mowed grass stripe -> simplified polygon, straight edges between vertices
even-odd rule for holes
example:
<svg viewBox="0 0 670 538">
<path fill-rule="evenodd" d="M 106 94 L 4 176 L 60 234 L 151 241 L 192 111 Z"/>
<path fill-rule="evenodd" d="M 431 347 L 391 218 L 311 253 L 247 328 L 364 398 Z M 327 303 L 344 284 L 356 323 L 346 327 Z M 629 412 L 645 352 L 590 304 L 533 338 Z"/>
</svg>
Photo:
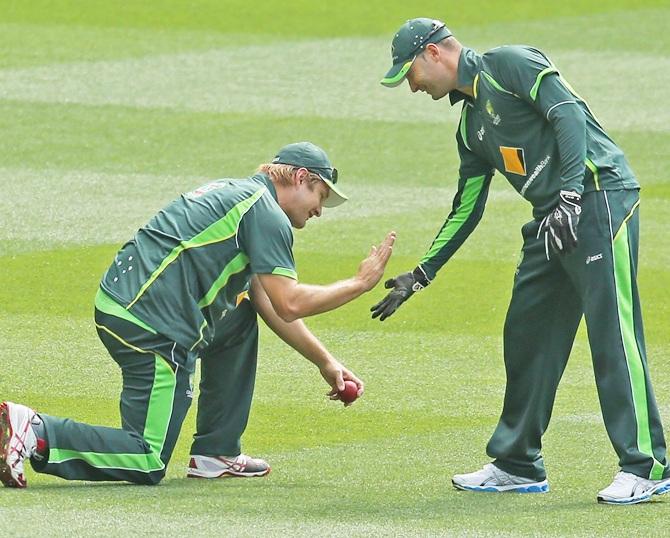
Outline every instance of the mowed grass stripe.
<svg viewBox="0 0 670 538">
<path fill-rule="evenodd" d="M 111 104 L 143 108 L 161 108 L 200 112 L 242 112 L 330 118 L 349 118 L 393 121 L 398 123 L 413 122 L 442 123 L 449 106 L 446 101 L 435 103 L 425 96 L 421 99 L 410 97 L 406 85 L 402 90 L 390 91 L 377 83 L 387 67 L 388 38 L 338 38 L 297 42 L 281 42 L 269 47 L 262 45 L 220 48 L 208 51 L 156 55 L 115 61 L 78 62 L 22 69 L 5 69 L 0 71 L 0 99 L 36 102 L 105 105 Z M 641 129 L 658 132 L 670 131 L 670 111 L 665 107 L 639 108 L 639 102 L 656 103 L 664 92 L 665 72 L 670 71 L 670 59 L 663 55 L 638 52 L 571 50 L 567 48 L 553 51 L 552 59 L 578 92 L 587 99 L 603 123 L 611 129 Z M 620 80 L 645 80 L 644 84 L 636 86 L 636 100 L 630 99 L 630 85 L 610 84 L 611 77 Z"/>
<path fill-rule="evenodd" d="M 180 0 L 159 0 L 158 5 L 141 3 L 119 4 L 96 0 L 36 0 L 27 4 L 18 3 L 7 6 L 3 14 L 6 21 L 37 22 L 45 24 L 89 25 L 103 29 L 110 26 L 161 30 L 190 29 L 228 33 L 232 30 L 262 38 L 264 34 L 274 38 L 288 34 L 298 34 L 311 36 L 364 35 L 395 30 L 399 21 L 422 13 L 429 16 L 445 18 L 453 24 L 481 24 L 488 20 L 510 21 L 555 18 L 579 13 L 591 16 L 611 12 L 617 13 L 632 8 L 665 6 L 665 0 L 609 0 L 597 3 L 567 0 L 558 5 L 537 3 L 532 0 L 518 0 L 512 5 L 502 5 L 494 0 L 481 0 L 472 4 L 464 4 L 459 10 L 447 10 L 442 2 L 435 0 L 421 0 L 412 4 L 411 8 L 404 3 L 373 0 L 360 5 L 346 0 L 334 0 L 325 5 L 316 5 L 309 0 L 294 0 L 289 3 L 277 3 L 271 0 L 260 0 L 251 6 L 244 0 L 228 0 L 224 3 L 214 0 L 194 0 L 186 8 Z M 300 30 L 295 29 L 296 21 L 301 21 Z"/>
<path fill-rule="evenodd" d="M 3 172 L 10 174 L 25 168 L 38 172 L 44 170 L 51 178 L 57 170 L 68 174 L 89 171 L 96 173 L 167 175 L 167 190 L 173 177 L 197 178 L 246 177 L 260 163 L 272 158 L 280 147 L 291 141 L 307 139 L 324 146 L 341 173 L 343 185 L 416 186 L 450 187 L 457 183 L 458 159 L 454 141 L 459 112 L 458 107 L 434 112 L 445 120 L 442 124 L 417 121 L 405 123 L 400 129 L 396 122 L 306 117 L 297 118 L 259 114 L 215 113 L 180 111 L 165 109 L 135 109 L 123 106 L 96 106 L 0 101 L 0 117 L 6 122 L 0 144 Z M 670 185 L 665 179 L 670 162 L 670 156 L 657 149 L 670 144 L 670 133 L 610 129 L 609 134 L 622 146 L 648 195 L 670 197 Z M 639 103 L 641 110 L 653 110 L 656 103 Z M 496 189 L 501 182 L 495 179 L 492 188 Z M 408 96 L 410 102 L 422 97 Z M 13 183 L 9 177 L 2 186 Z"/>
<path fill-rule="evenodd" d="M 275 42 L 279 36 L 255 35 L 237 27 L 238 34 L 232 33 L 228 27 L 225 32 L 170 28 L 164 29 L 87 26 L 83 19 L 74 24 L 55 21 L 53 6 L 48 11 L 50 19 L 39 23 L 42 13 L 32 2 L 33 18 L 26 14 L 15 19 L 5 12 L 0 25 L 0 34 L 6 38 L 0 44 L 0 68 L 18 68 L 69 62 L 124 59 L 151 55 L 255 44 L 262 40 Z M 635 2 L 638 9 L 621 9 L 609 2 L 600 9 L 616 9 L 615 13 L 592 13 L 585 15 L 583 9 L 589 7 L 580 1 L 581 16 L 575 16 L 575 10 L 566 10 L 566 16 L 529 21 L 527 12 L 521 22 L 511 15 L 510 7 L 521 9 L 519 2 L 500 10 L 510 20 L 504 21 L 499 15 L 495 23 L 483 24 L 479 12 L 475 21 L 462 20 L 464 9 L 444 15 L 440 6 L 433 10 L 426 6 L 424 13 L 443 17 L 464 41 L 480 44 L 485 48 L 499 44 L 491 39 L 491 35 L 507 35 L 507 42 L 541 44 L 547 50 L 564 50 L 567 44 L 577 44 L 580 50 L 599 51 L 604 50 L 637 51 L 663 54 L 667 47 L 665 24 L 669 9 L 662 9 L 664 1 Z M 381 30 L 379 13 L 375 13 L 374 28 L 369 26 L 363 34 L 376 33 L 380 37 L 390 37 L 401 19 L 417 14 L 419 7 L 413 7 L 411 13 L 393 19 L 386 3 L 383 13 L 389 18 L 386 29 Z M 297 42 L 314 38 L 303 25 L 299 34 L 275 24 L 275 29 L 282 34 L 282 39 Z M 340 30 L 347 34 L 349 27 L 329 24 L 326 37 L 334 37 Z M 267 32 L 269 28 L 257 23 L 253 31 Z M 612 40 L 612 34 L 626 34 L 626 39 Z M 534 9 L 532 15 L 543 16 Z M 647 35 L 653 35 L 656 39 L 648 39 Z M 567 6 L 562 4 L 551 9 Z M 256 12 L 254 21 L 258 21 Z"/>
<path fill-rule="evenodd" d="M 56 247 L 70 251 L 70 256 L 77 259 L 88 254 L 79 247 L 109 244 L 110 252 L 127 240 L 161 208 L 179 195 L 215 178 L 96 173 L 85 171 L 70 172 L 0 169 L 0 178 L 8 180 L 0 204 L 0 256 L 52 250 Z M 339 208 L 326 210 L 320 219 L 314 219 L 306 229 L 296 232 L 296 252 L 317 255 L 338 251 L 349 256 L 346 261 L 353 267 L 357 256 L 363 257 L 370 245 L 380 241 L 386 231 L 395 230 L 398 234 L 397 255 L 418 258 L 427 250 L 433 237 L 450 211 L 455 187 L 417 187 L 390 185 L 383 188 L 352 183 L 347 189 L 351 201 Z M 471 241 L 466 242 L 455 259 L 515 262 L 521 245 L 519 227 L 531 218 L 529 205 L 510 188 L 502 177 L 497 177 L 489 197 L 487 210 Z M 654 245 L 643 236 L 641 246 L 641 266 L 664 271 L 670 262 L 670 240 L 663 232 L 668 222 L 666 198 L 643 196 L 643 225 L 644 233 L 656 238 Z M 61 258 L 68 255 L 65 251 L 54 255 Z"/>
<path fill-rule="evenodd" d="M 6 22 L 4 18 L 0 23 L 0 33 L 4 38 L 0 43 L 0 69 L 46 66 L 50 64 L 71 62 L 127 59 L 159 54 L 183 52 L 191 50 L 200 51 L 215 48 L 256 44 L 259 37 L 246 33 L 240 34 L 186 30 L 154 31 L 147 29 L 125 28 L 104 28 L 79 25 L 69 25 L 50 23 L 32 23 Z"/>
<path fill-rule="evenodd" d="M 399 109 L 406 95 L 388 91 L 378 83 L 388 66 L 388 40 L 379 38 L 338 38 L 300 42 L 279 42 L 270 47 L 257 45 L 253 46 L 221 48 L 202 52 L 160 55 L 115 61 L 83 62 L 24 69 L 7 69 L 0 71 L 0 98 L 27 101 L 98 105 L 113 104 L 145 108 L 162 108 L 206 112 L 246 112 L 334 118 L 348 117 L 405 121 L 406 115 Z M 419 119 L 430 118 L 428 103 L 424 101 L 424 110 Z"/>
<path fill-rule="evenodd" d="M 231 514 L 229 495 L 237 495 L 235 491 L 216 490 L 208 492 L 210 497 L 202 496 L 197 503 L 208 510 L 188 518 L 170 514 L 169 507 L 162 514 L 152 513 L 138 521 L 136 509 L 130 508 L 112 513 L 104 509 L 88 508 L 84 513 L 79 506 L 60 510 L 41 507 L 6 511 L 6 517 L 24 519 L 29 522 L 22 528 L 31 532 L 42 532 L 48 535 L 57 535 L 63 530 L 58 518 L 65 516 L 72 519 L 72 524 L 68 525 L 68 531 L 77 536 L 110 536 L 124 529 L 136 536 L 149 536 L 148 529 L 163 528 L 169 529 L 169 536 L 209 536 L 219 534 L 223 527 L 228 536 L 239 538 L 257 538 L 261 536 L 286 536 L 311 538 L 318 536 L 325 538 L 340 536 L 394 536 L 431 538 L 445 535 L 439 530 L 428 530 L 414 523 L 403 524 L 397 521 L 373 523 L 359 520 L 312 518 L 295 508 L 285 516 L 274 515 L 270 512 L 241 515 L 237 517 Z M 279 490 L 272 488 L 273 494 L 279 496 L 291 496 L 291 488 Z M 34 524 L 43 517 L 44 523 Z M 190 496 L 193 492 L 185 490 Z"/>
</svg>

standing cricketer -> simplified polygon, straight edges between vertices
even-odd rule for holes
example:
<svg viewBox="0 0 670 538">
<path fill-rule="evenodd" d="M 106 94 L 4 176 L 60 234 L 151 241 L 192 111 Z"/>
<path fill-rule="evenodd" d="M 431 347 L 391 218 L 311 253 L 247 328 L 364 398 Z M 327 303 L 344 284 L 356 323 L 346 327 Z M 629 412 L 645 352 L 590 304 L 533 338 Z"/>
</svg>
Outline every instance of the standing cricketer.
<svg viewBox="0 0 670 538">
<path fill-rule="evenodd" d="M 26 487 L 23 463 L 27 457 L 36 471 L 72 480 L 117 480 L 154 485 L 163 478 L 193 395 L 192 381 L 197 357 L 202 359 L 197 429 L 192 446 L 188 477 L 213 478 L 232 475 L 244 477 L 263 476 L 271 470 L 265 461 L 241 454 L 240 438 L 247 424 L 255 378 L 258 336 L 257 311 L 272 330 L 315 365 L 331 388 L 330 399 L 337 399 L 346 379 L 357 383 L 359 396 L 363 391 L 363 382 L 333 357 L 300 318 L 333 310 L 372 289 L 381 277 L 390 256 L 395 236 L 393 232 L 361 263 L 354 277 L 322 287 L 298 282 L 292 249 L 292 228 L 303 228 L 310 217 L 320 217 L 323 207 L 334 207 L 347 200 L 337 184 L 338 175 L 324 151 L 311 143 L 303 142 L 282 147 L 272 162 L 261 166 L 256 174 L 244 180 L 218 180 L 180 197 L 155 215 L 120 251 L 104 276 L 95 300 L 95 323 L 99 337 L 121 369 L 123 384 L 120 403 L 121 429 L 93 426 L 36 412 L 25 406 L 5 401 L 0 407 L 0 480 L 7 487 Z"/>
<path fill-rule="evenodd" d="M 504 357 L 507 381 L 503 410 L 486 452 L 494 461 L 477 472 L 452 477 L 456 489 L 495 492 L 506 491 L 543 492 L 548 490 L 540 443 L 549 421 L 557 387 L 566 364 L 581 317 L 585 316 L 603 418 L 621 468 L 611 485 L 598 493 L 598 502 L 617 504 L 639 503 L 670 490 L 670 474 L 663 431 L 649 376 L 636 281 L 639 222 L 639 185 L 621 150 L 612 142 L 586 104 L 562 77 L 555 66 L 539 49 L 523 46 L 502 46 L 481 55 L 459 43 L 441 21 L 419 17 L 403 24 L 392 41 L 393 65 L 380 83 L 392 87 L 407 79 L 412 92 L 423 91 L 436 101 L 448 95 L 451 103 L 464 102 L 456 137 L 460 159 L 459 180 L 452 210 L 418 267 L 385 282 L 391 292 L 373 308 L 373 316 L 384 320 L 414 293 L 426 287 L 474 229 L 482 215 L 494 169 L 503 174 L 517 192 L 533 205 L 533 219 L 522 227 L 523 247 L 504 328 Z"/>
</svg>

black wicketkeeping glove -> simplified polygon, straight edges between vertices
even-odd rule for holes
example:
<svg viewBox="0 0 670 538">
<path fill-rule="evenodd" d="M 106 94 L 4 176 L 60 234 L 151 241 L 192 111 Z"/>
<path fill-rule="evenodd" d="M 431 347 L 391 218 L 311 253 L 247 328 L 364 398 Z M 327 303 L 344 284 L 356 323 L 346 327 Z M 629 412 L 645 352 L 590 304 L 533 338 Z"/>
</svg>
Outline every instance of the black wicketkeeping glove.
<svg viewBox="0 0 670 538">
<path fill-rule="evenodd" d="M 389 317 L 397 310 L 399 306 L 416 292 L 421 290 L 430 284 L 430 281 L 421 267 L 417 266 L 413 271 L 401 274 L 394 278 L 388 279 L 383 286 L 388 289 L 393 288 L 393 290 L 387 294 L 385 298 L 371 308 L 373 319 L 378 317 L 382 321 Z"/>
<path fill-rule="evenodd" d="M 548 248 L 549 244 L 553 251 L 559 254 L 569 254 L 577 247 L 577 229 L 581 212 L 581 196 L 575 192 L 569 191 L 560 191 L 559 196 L 559 204 L 544 218 L 539 229 L 544 231 L 545 237 L 545 248 L 549 257 Z"/>
</svg>

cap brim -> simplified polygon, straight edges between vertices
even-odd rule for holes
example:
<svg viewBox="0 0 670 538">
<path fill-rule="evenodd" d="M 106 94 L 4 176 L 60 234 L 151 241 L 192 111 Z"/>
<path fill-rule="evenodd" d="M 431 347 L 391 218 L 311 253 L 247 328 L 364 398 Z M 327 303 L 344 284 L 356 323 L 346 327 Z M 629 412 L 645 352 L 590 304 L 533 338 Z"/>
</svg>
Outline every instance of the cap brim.
<svg viewBox="0 0 670 538">
<path fill-rule="evenodd" d="M 395 87 L 401 84 L 404 80 L 416 57 L 402 63 L 394 64 L 383 79 L 379 82 L 386 87 Z"/>
<path fill-rule="evenodd" d="M 324 207 L 328 207 L 330 208 L 338 206 L 344 203 L 348 198 L 339 188 L 328 179 L 320 176 L 323 181 L 329 186 L 329 194 L 323 204 Z"/>
</svg>

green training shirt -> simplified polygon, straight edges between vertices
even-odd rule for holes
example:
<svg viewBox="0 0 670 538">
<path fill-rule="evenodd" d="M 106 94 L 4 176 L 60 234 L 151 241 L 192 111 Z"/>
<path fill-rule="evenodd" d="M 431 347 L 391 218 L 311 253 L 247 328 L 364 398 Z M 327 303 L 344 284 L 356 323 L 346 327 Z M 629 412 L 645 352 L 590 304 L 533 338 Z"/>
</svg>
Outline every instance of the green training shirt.
<svg viewBox="0 0 670 538">
<path fill-rule="evenodd" d="M 297 279 L 292 249 L 293 235 L 289 219 L 278 204 L 275 188 L 267 174 L 258 174 L 243 180 L 221 179 L 185 194 L 160 211 L 123 246 L 102 279 L 101 289 L 130 314 L 153 329 L 188 349 L 203 347 L 211 340 L 216 325 L 221 323 L 228 311 L 236 307 L 237 296 L 248 289 L 252 274 L 276 274 Z"/>
<path fill-rule="evenodd" d="M 516 191 L 532 204 L 534 218 L 543 218 L 558 202 L 558 194 L 562 189 L 581 193 L 602 190 L 636 189 L 639 185 L 623 153 L 605 132 L 583 99 L 579 97 L 542 52 L 526 46 L 502 46 L 480 55 L 471 49 L 463 48 L 458 64 L 458 85 L 473 87 L 473 98 L 455 90 L 449 96 L 452 104 L 464 100 L 456 137 L 460 159 L 459 181 L 451 212 L 420 264 L 431 280 L 477 225 L 483 212 L 492 175 L 496 170 L 503 174 Z"/>
</svg>

